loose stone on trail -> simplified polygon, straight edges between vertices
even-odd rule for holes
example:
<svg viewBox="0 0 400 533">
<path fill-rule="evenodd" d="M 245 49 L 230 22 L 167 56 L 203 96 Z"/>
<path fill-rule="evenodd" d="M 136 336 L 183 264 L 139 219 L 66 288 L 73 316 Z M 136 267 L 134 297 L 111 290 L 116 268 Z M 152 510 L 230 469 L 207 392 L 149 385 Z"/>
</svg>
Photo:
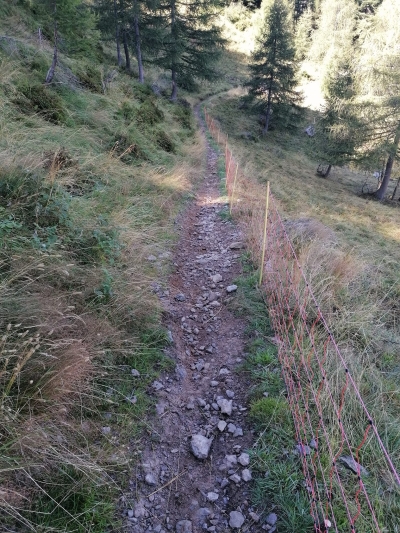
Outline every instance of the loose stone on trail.
<svg viewBox="0 0 400 533">
<path fill-rule="evenodd" d="M 212 443 L 212 437 L 210 440 L 202 435 L 197 434 L 192 436 L 191 441 L 191 450 L 194 455 L 199 459 L 207 459 Z"/>
<path fill-rule="evenodd" d="M 232 528 L 238 529 L 242 526 L 245 520 L 245 519 L 242 513 L 237 511 L 231 511 L 229 517 L 230 515 L 229 526 Z"/>
</svg>

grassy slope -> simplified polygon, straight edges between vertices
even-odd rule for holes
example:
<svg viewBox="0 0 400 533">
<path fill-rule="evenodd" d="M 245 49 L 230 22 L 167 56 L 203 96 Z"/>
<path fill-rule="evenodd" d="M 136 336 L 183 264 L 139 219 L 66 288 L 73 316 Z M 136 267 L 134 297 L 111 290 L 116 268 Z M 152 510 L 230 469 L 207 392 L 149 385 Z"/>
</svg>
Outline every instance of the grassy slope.
<svg viewBox="0 0 400 533">
<path fill-rule="evenodd" d="M 260 138 L 257 117 L 240 109 L 240 88 L 225 94 L 214 97 L 208 106 L 228 136 L 234 155 L 242 162 L 242 170 L 248 179 L 263 183 L 270 179 L 272 190 L 279 200 L 284 217 L 292 221 L 291 227 L 300 231 L 304 219 L 317 221 L 316 243 L 305 247 L 300 253 L 318 296 L 336 336 L 347 349 L 348 361 L 359 376 L 365 398 L 382 430 L 382 434 L 395 462 L 399 452 L 399 432 L 398 419 L 400 395 L 398 385 L 399 360 L 397 346 L 400 339 L 397 322 L 399 279 L 394 266 L 398 258 L 396 221 L 399 216 L 398 210 L 357 196 L 365 177 L 347 169 L 335 169 L 331 179 L 325 180 L 315 176 L 316 163 L 312 158 L 309 142 L 301 129 L 296 135 L 271 130 L 267 138 Z M 395 497 L 389 502 L 377 503 L 378 507 L 386 506 L 384 523 L 389 527 L 397 527 L 398 502 Z M 335 273 L 330 268 L 338 257 L 340 269 Z M 243 132 L 251 133 L 255 141 L 243 139 Z M 332 246 L 323 241 L 326 237 L 332 239 L 337 242 Z M 331 280 L 337 287 L 331 294 Z M 263 187 L 258 194 L 263 196 Z"/>
<path fill-rule="evenodd" d="M 185 108 L 154 96 L 148 85 L 141 87 L 121 71 L 103 95 L 100 78 L 115 68 L 112 56 L 104 55 L 101 62 L 89 66 L 81 59 L 62 56 L 53 87 L 44 90 L 41 84 L 51 59 L 51 45 L 45 43 L 41 49 L 30 28 L 34 23 L 26 13 L 10 5 L 1 16 L 0 34 L 14 37 L 0 40 L 0 190 L 0 347 L 2 406 L 0 418 L 1 453 L 0 482 L 0 520 L 5 530 L 101 532 L 121 527 L 114 503 L 119 497 L 129 506 L 122 488 L 132 463 L 139 452 L 142 431 L 153 433 L 144 416 L 152 401 L 145 391 L 159 370 L 171 364 L 161 353 L 167 337 L 161 326 L 161 314 L 152 284 L 162 284 L 169 270 L 168 250 L 174 242 L 173 220 L 183 201 L 191 195 L 192 186 L 202 170 L 204 149 L 194 130 L 193 118 Z M 161 72 L 151 72 L 148 79 L 162 85 L 166 82 Z M 131 373 L 132 367 L 141 373 L 139 380 Z M 81 85 L 91 83 L 91 91 Z"/>
</svg>

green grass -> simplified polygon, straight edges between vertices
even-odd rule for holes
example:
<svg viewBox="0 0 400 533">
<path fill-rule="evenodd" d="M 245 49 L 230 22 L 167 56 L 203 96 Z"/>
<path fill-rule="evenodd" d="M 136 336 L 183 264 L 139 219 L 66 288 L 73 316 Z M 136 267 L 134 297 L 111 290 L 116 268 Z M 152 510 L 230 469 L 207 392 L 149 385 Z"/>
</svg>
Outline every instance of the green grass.
<svg viewBox="0 0 400 533">
<path fill-rule="evenodd" d="M 100 74 L 115 67 L 105 52 L 101 63 L 88 66 L 81 58 L 61 55 L 54 86 L 44 88 L 42 79 L 51 61 L 51 47 L 38 51 L 33 18 L 23 24 L 21 6 L 1 7 L 1 28 L 16 28 L 12 42 L 0 40 L 0 301 L 0 386 L 1 400 L 0 522 L 10 530 L 105 533 L 122 529 L 117 501 L 126 497 L 127 477 L 141 453 L 143 437 L 155 434 L 148 417 L 154 405 L 147 389 L 160 372 L 173 366 L 162 350 L 169 341 L 161 325 L 161 309 L 151 284 L 164 283 L 171 267 L 168 260 L 148 261 L 147 256 L 165 253 L 175 240 L 174 219 L 203 171 L 204 147 L 196 133 L 191 109 L 154 96 L 150 86 L 164 75 L 156 70 L 147 72 L 148 82 L 144 87 L 122 71 L 103 95 Z M 76 86 L 71 73 L 79 77 L 83 87 Z M 132 368 L 140 371 L 140 379 L 132 375 Z"/>
<path fill-rule="evenodd" d="M 229 134 L 230 145 L 252 187 L 261 195 L 263 184 L 269 179 L 285 223 L 307 276 L 333 332 L 345 355 L 347 363 L 376 422 L 385 444 L 396 465 L 399 455 L 399 391 L 397 387 L 399 363 L 397 345 L 400 339 L 396 315 L 399 278 L 393 265 L 398 261 L 397 233 L 394 226 L 398 216 L 398 209 L 367 200 L 358 196 L 363 175 L 348 169 L 335 169 L 331 179 L 323 180 L 315 175 L 317 162 L 312 160 L 312 145 L 301 129 L 295 134 L 276 130 L 272 131 L 265 137 L 261 137 L 256 116 L 240 110 L 240 90 L 234 90 L 227 94 L 213 97 L 211 115 L 221 124 L 223 132 Z M 274 456 L 275 439 L 274 419 L 284 419 L 281 401 L 284 387 L 279 378 L 279 365 L 274 369 L 267 349 L 266 364 L 256 362 L 266 356 L 262 346 L 259 354 L 253 353 L 250 358 L 254 365 L 253 376 L 259 380 L 255 392 L 256 398 L 252 406 L 256 422 L 264 421 L 265 435 L 271 431 L 274 440 L 264 445 L 269 454 L 262 455 L 264 462 L 272 455 L 273 462 L 279 462 L 286 444 L 278 439 L 278 448 Z M 376 443 L 370 442 L 362 449 L 362 459 L 372 473 L 372 478 L 366 482 L 367 490 L 383 527 L 398 531 L 399 498 Z M 346 396 L 345 424 L 352 441 L 361 443 L 363 430 L 359 423 L 363 418 L 356 400 Z M 329 358 L 329 379 L 334 391 L 338 386 L 336 379 L 338 362 Z M 335 509 L 339 526 L 347 521 L 345 510 L 337 497 Z M 352 495 L 356 492 L 353 476 L 342 472 L 346 489 Z M 369 531 L 371 526 L 363 512 L 356 525 L 360 531 Z M 314 235 L 308 236 L 299 229 L 306 222 L 313 227 Z M 340 435 L 332 432 L 333 448 L 339 448 Z M 329 460 L 321 451 L 321 462 L 329 471 Z M 243 131 L 251 132 L 251 138 L 257 137 L 257 142 L 243 138 Z M 294 522 L 287 516 L 286 526 L 290 532 Z M 390 493 L 393 489 L 397 496 L 386 497 L 385 486 Z M 383 226 L 391 228 L 384 236 L 379 228 Z M 260 488 L 258 502 L 263 501 Z M 307 117 L 312 121 L 312 112 Z M 324 412 L 329 413 L 327 404 Z"/>
<path fill-rule="evenodd" d="M 304 487 L 300 460 L 292 452 L 296 444 L 293 422 L 278 359 L 276 346 L 272 342 L 273 335 L 268 315 L 268 311 L 262 294 L 257 287 L 258 273 L 246 255 L 242 262 L 244 270 L 243 276 L 235 281 L 238 286 L 237 297 L 231 305 L 235 313 L 247 318 L 248 342 L 246 348 L 247 355 L 243 370 L 250 374 L 253 384 L 250 393 L 250 416 L 256 428 L 258 437 L 255 445 L 251 451 L 251 464 L 254 474 L 255 482 L 252 494 L 252 502 L 265 518 L 270 512 L 275 512 L 279 518 L 278 523 L 279 531 L 283 533 L 311 533 L 313 528 L 308 497 Z"/>
</svg>

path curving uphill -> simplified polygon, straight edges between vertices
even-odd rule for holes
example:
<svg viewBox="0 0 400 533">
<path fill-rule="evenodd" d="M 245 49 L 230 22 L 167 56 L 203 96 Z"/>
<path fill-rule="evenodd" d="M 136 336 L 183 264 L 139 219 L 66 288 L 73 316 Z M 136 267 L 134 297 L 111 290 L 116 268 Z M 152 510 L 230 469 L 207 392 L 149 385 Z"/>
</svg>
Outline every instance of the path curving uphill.
<svg viewBox="0 0 400 533">
<path fill-rule="evenodd" d="M 154 438 L 146 444 L 137 471 L 131 473 L 131 488 L 135 501 L 134 508 L 127 511 L 126 520 L 127 530 L 137 533 L 165 533 L 169 531 L 184 533 L 239 531 L 255 532 L 267 529 L 272 532 L 276 529 L 273 524 L 262 527 L 255 509 L 251 508 L 249 496 L 252 482 L 248 451 L 252 446 L 254 438 L 247 416 L 247 396 L 250 384 L 246 375 L 240 368 L 244 357 L 245 333 L 245 321 L 234 316 L 227 307 L 230 299 L 235 298 L 235 278 L 241 274 L 240 256 L 242 247 L 240 230 L 232 223 L 220 216 L 226 205 L 220 195 L 220 187 L 217 169 L 217 154 L 207 142 L 207 172 L 195 199 L 182 215 L 179 222 L 179 240 L 174 258 L 175 271 L 171 277 L 169 290 L 158 293 L 165 310 L 165 325 L 171 333 L 172 343 L 167 353 L 176 363 L 175 370 L 153 383 L 153 392 L 157 399 Z M 203 135 L 205 126 L 197 111 L 198 118 Z"/>
</svg>

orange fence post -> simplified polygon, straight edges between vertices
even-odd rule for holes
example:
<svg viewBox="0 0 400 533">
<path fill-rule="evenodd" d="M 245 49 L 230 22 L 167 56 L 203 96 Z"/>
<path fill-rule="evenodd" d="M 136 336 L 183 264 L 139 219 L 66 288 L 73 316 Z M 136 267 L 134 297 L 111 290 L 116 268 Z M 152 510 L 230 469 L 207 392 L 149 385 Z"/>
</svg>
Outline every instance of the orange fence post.
<svg viewBox="0 0 400 533">
<path fill-rule="evenodd" d="M 236 168 L 234 181 L 232 191 L 230 209 L 230 214 L 232 213 L 232 209 L 234 200 L 234 196 L 236 185 L 237 178 L 238 174 L 238 169 L 239 165 L 237 162 Z"/>
<path fill-rule="evenodd" d="M 262 255 L 260 269 L 259 285 L 261 286 L 263 278 L 264 266 L 265 255 L 267 239 L 267 231 L 268 215 L 269 203 L 270 187 L 270 183 L 268 180 L 267 184 L 266 203 L 265 213 L 264 230 L 263 240 L 262 253 Z"/>
</svg>

